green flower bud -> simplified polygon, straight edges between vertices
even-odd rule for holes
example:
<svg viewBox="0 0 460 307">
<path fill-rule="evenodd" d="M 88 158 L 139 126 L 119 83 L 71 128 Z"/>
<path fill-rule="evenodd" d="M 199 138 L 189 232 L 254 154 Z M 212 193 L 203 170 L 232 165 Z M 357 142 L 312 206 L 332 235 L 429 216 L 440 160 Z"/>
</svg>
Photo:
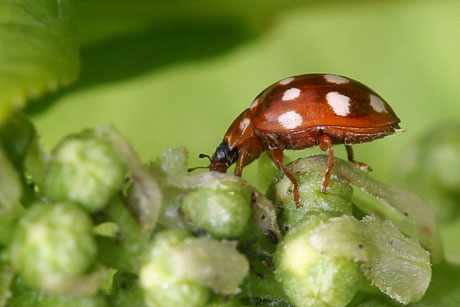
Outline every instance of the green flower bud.
<svg viewBox="0 0 460 307">
<path fill-rule="evenodd" d="M 97 252 L 96 245 L 92 235 L 93 224 L 87 214 L 76 205 L 69 203 L 59 203 L 54 205 L 40 204 L 33 205 L 20 220 L 11 242 L 9 255 L 13 266 L 24 279 L 32 286 L 51 291 L 61 287 L 61 278 L 77 276 L 86 272 L 94 262 Z"/>
<path fill-rule="evenodd" d="M 187 150 L 183 147 L 172 147 L 167 149 L 160 155 L 156 161 L 147 163 L 146 167 L 149 172 L 153 173 L 159 177 L 163 176 L 182 175 L 187 173 L 187 168 L 188 154 Z"/>
<path fill-rule="evenodd" d="M 293 186 L 290 180 L 283 174 L 275 179 L 268 193 L 270 198 L 280 207 L 283 209 L 280 223 L 287 229 L 296 225 L 305 217 L 309 215 L 313 212 L 329 212 L 333 215 L 352 214 L 352 196 L 353 190 L 350 185 L 336 178 L 332 177 L 330 181 L 330 185 L 326 193 L 321 193 L 321 186 L 324 175 L 313 171 L 308 172 L 299 172 L 295 174 L 296 179 L 299 185 L 299 190 L 302 206 L 298 209 L 293 200 L 293 194 L 292 192 Z"/>
<path fill-rule="evenodd" d="M 77 202 L 86 208 L 87 210 L 94 211 L 101 209 L 108 201 L 111 196 L 122 187 L 125 168 L 117 153 L 108 141 L 96 136 L 89 131 L 80 134 L 71 136 L 63 140 L 54 151 L 54 158 L 48 167 L 44 187 L 44 194 L 54 201 L 60 201 L 69 200 Z"/>
<path fill-rule="evenodd" d="M 210 292 L 208 287 L 221 294 L 236 294 L 240 291 L 239 287 L 248 273 L 249 265 L 245 257 L 236 250 L 234 243 L 222 242 L 209 238 L 193 238 L 184 230 L 175 229 L 156 234 L 149 258 L 141 269 L 140 278 L 146 301 L 151 306 L 203 306 L 207 302 Z"/>
<path fill-rule="evenodd" d="M 184 214 L 197 228 L 203 229 L 216 238 L 226 238 L 239 236 L 246 227 L 251 211 L 250 207 L 251 203 L 251 192 L 245 187 L 238 183 L 221 181 L 220 184 L 213 184 L 189 191 L 185 195 L 181 207 Z"/>
<path fill-rule="evenodd" d="M 108 306 L 103 296 L 76 297 L 57 295 L 51 295 L 43 291 L 29 288 L 20 277 L 19 277 L 14 280 L 12 287 L 12 297 L 7 301 L 7 306 L 14 307 L 34 306 L 35 307 L 104 307 Z"/>
<path fill-rule="evenodd" d="M 293 304 L 297 306 L 346 306 L 357 292 L 360 288 L 362 276 L 358 264 L 350 260 L 337 258 L 323 254 L 310 245 L 309 238 L 313 230 L 327 220 L 326 216 L 316 215 L 311 215 L 291 230 L 278 247 L 275 259 L 275 276 L 283 286 L 283 288 Z"/>
<path fill-rule="evenodd" d="M 215 172 L 204 172 L 193 175 L 187 175 L 167 176 L 162 181 L 163 189 L 165 192 L 165 203 L 160 221 L 162 225 L 171 228 L 176 227 L 180 228 L 184 227 L 182 219 L 179 215 L 177 203 L 182 203 L 184 191 L 209 190 L 230 190 L 234 189 L 241 192 L 241 189 L 247 189 L 251 194 L 250 209 L 252 222 L 247 224 L 253 224 L 265 235 L 269 235 L 277 239 L 281 236 L 278 226 L 276 216 L 276 210 L 272 202 L 243 179 L 235 175 Z M 209 213 L 205 210 L 200 210 L 204 215 Z M 241 224 L 245 224 L 243 220 L 239 219 Z M 243 190 L 245 196 L 247 192 Z"/>
<path fill-rule="evenodd" d="M 196 307 L 205 305 L 209 297 L 209 290 L 193 281 L 181 279 L 175 272 L 175 264 L 171 259 L 170 255 L 171 249 L 180 245 L 185 239 L 191 237 L 186 231 L 177 229 L 163 232 L 156 235 L 149 259 L 141 269 L 140 274 L 140 280 L 144 293 L 145 303 L 149 306 L 157 306 L 180 307 L 185 306 Z"/>
</svg>

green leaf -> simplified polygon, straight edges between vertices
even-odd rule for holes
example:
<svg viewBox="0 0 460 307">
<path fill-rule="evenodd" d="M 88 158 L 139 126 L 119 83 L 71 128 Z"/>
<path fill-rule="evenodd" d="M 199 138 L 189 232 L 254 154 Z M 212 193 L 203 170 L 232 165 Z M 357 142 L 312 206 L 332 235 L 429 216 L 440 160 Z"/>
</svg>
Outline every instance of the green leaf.
<svg viewBox="0 0 460 307">
<path fill-rule="evenodd" d="M 437 266 L 433 269 L 433 274 L 432 281 L 428 290 L 424 297 L 418 302 L 409 306 L 423 307 L 438 306 L 460 306 L 460 284 L 459 280 L 460 272 L 460 268 L 459 264 L 443 263 L 441 265 Z"/>
<path fill-rule="evenodd" d="M 312 231 L 308 241 L 318 251 L 339 259 L 344 258 L 362 263 L 361 269 L 366 277 L 383 292 L 399 302 L 405 304 L 419 300 L 424 294 L 427 289 L 431 279 L 431 265 L 429 255 L 415 239 L 405 237 L 390 221 L 384 221 L 375 217 L 369 216 L 360 221 L 348 216 L 343 216 L 336 218 L 332 218 Z"/>
<path fill-rule="evenodd" d="M 247 274 L 249 269 L 249 264 L 245 257 L 236 250 L 235 245 L 230 242 L 221 242 L 208 238 L 194 238 L 186 239 L 181 245 L 176 247 L 171 250 L 170 255 L 175 266 L 175 272 L 179 278 L 186 280 L 192 280 L 200 284 L 210 288 L 219 293 L 226 294 L 235 294 L 240 292 L 239 286 L 243 281 Z"/>
<path fill-rule="evenodd" d="M 22 194 L 22 187 L 20 178 L 18 174 L 12 164 L 7 157 L 3 150 L 1 146 L 0 147 L 0 204 L 6 208 L 10 208 L 17 204 L 21 198 Z"/>
<path fill-rule="evenodd" d="M 106 0 L 93 0 L 89 1 L 80 1 L 76 3 L 79 20 L 83 21 L 79 26 L 79 34 L 82 44 L 93 44 L 110 38 L 144 31 L 153 25 L 164 24 L 172 25 L 183 23 L 195 24 L 196 22 L 224 20 L 237 21 L 254 29 L 265 30 L 264 25 L 269 21 L 274 18 L 282 11 L 290 8 L 297 3 L 301 3 L 301 0 L 277 0 L 273 1 L 253 0 L 249 6 L 245 0 L 234 0 L 230 6 L 226 0 L 205 1 L 199 0 L 160 1 L 140 0 L 134 2 L 127 0 L 111 0 L 109 7 Z"/>
<path fill-rule="evenodd" d="M 17 222 L 22 215 L 27 211 L 19 202 L 14 205 L 9 207 L 0 207 L 0 244 L 4 245 L 8 245 L 11 240 L 17 224 Z"/>
<path fill-rule="evenodd" d="M 23 170 L 23 162 L 31 146 L 36 138 L 36 133 L 35 128 L 30 120 L 23 114 L 18 112 L 12 114 L 9 117 L 0 128 L 0 142 L 17 170 Z"/>
<path fill-rule="evenodd" d="M 23 107 L 29 99 L 39 97 L 44 93 L 53 90 L 76 79 L 79 70 L 78 49 L 74 40 L 69 21 L 70 6 L 68 0 L 61 1 L 55 0 L 22 0 L 14 1 L 0 0 L 0 114 L 0 125 L 7 118 L 12 111 Z"/>
</svg>

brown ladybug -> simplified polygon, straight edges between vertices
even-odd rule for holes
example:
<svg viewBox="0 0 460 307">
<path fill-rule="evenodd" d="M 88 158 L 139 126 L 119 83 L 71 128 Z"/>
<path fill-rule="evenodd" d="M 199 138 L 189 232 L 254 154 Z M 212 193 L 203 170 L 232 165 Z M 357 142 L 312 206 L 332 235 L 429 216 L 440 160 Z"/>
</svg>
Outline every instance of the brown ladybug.
<svg viewBox="0 0 460 307">
<path fill-rule="evenodd" d="M 368 165 L 354 160 L 351 144 L 367 142 L 392 134 L 400 129 L 398 124 L 400 121 L 391 108 L 379 95 L 366 86 L 354 80 L 342 76 L 330 74 L 307 74 L 286 78 L 272 85 L 259 94 L 248 109 L 244 110 L 231 125 L 212 157 L 209 169 L 214 171 L 225 172 L 231 164 L 236 163 L 235 175 L 241 176 L 243 167 L 259 157 L 266 150 L 276 166 L 281 169 L 294 185 L 294 202 L 300 207 L 298 185 L 293 175 L 283 164 L 283 150 L 288 149 L 298 150 L 318 145 L 323 151 L 329 150 L 328 164 L 324 176 L 321 189 L 324 194 L 329 186 L 330 172 L 333 166 L 333 144 L 345 144 L 349 161 L 360 168 L 369 169 Z"/>
</svg>

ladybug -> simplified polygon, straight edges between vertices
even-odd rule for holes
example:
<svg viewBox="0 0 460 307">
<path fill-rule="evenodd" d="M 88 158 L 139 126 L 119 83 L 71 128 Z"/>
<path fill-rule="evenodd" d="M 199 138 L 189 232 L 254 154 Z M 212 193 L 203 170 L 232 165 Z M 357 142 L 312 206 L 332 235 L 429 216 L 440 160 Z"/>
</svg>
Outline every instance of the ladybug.
<svg viewBox="0 0 460 307">
<path fill-rule="evenodd" d="M 353 151 L 351 145 L 371 141 L 394 133 L 401 130 L 399 126 L 400 121 L 391 108 L 378 94 L 363 84 L 347 77 L 331 74 L 305 74 L 286 78 L 268 87 L 257 96 L 248 109 L 244 110 L 231 125 L 212 157 L 207 156 L 210 160 L 209 170 L 225 172 L 232 164 L 236 163 L 235 175 L 241 176 L 244 167 L 259 157 L 262 152 L 267 151 L 275 165 L 283 171 L 294 185 L 294 200 L 297 206 L 301 206 L 297 182 L 294 176 L 283 164 L 283 153 L 285 149 L 298 150 L 318 145 L 324 151 L 329 151 L 327 168 L 322 181 L 321 192 L 326 193 L 329 184 L 334 155 L 332 145 L 337 144 L 345 144 L 349 161 L 361 169 L 371 169 L 365 164 L 354 160 Z"/>
</svg>

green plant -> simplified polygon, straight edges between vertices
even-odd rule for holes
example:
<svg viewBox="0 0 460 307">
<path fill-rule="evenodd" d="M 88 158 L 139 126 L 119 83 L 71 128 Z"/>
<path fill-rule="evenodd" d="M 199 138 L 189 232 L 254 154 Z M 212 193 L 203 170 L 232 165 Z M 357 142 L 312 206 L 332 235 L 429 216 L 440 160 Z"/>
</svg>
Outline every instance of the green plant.
<svg viewBox="0 0 460 307">
<path fill-rule="evenodd" d="M 260 186 L 270 187 L 266 195 L 245 180 L 232 175 L 206 172 L 192 175 L 186 173 L 188 157 L 185 148 L 169 148 L 154 161 L 144 164 L 126 139 L 113 127 L 101 127 L 66 136 L 56 129 L 62 139 L 50 154 L 42 148 L 35 127 L 20 110 L 28 100 L 76 79 L 79 66 L 77 44 L 71 32 L 69 14 L 72 10 L 67 1 L 0 1 L 0 26 L 0 45 L 1 82 L 0 109 L 0 305 L 25 306 L 127 306 L 139 305 L 167 306 L 188 304 L 198 306 L 309 306 L 390 306 L 402 303 L 418 306 L 456 305 L 460 302 L 459 267 L 445 260 L 432 207 L 444 206 L 437 197 L 428 198 L 430 206 L 413 194 L 373 179 L 343 160 L 336 159 L 329 193 L 323 194 L 319 191 L 327 157 L 320 155 L 299 159 L 288 165 L 300 184 L 302 207 L 296 208 L 292 201 L 292 184 L 263 156 L 258 163 Z M 406 182 L 436 187 L 434 195 L 448 195 L 448 205 L 455 214 L 457 178 L 450 168 L 456 160 L 453 154 L 458 143 L 454 132 L 434 143 L 435 135 L 422 142 L 424 155 L 405 178 Z M 146 16 L 114 24 L 117 32 L 144 26 Z M 255 13 L 241 16 L 238 9 L 228 15 L 240 16 L 242 24 L 265 24 L 254 19 Z M 208 16 L 225 16 L 214 6 L 198 5 L 199 11 Z M 270 7 L 273 11 L 286 4 L 280 2 Z M 103 35 L 102 30 L 86 40 Z M 92 6 L 88 3 L 82 3 L 80 9 Z M 413 180 L 430 177 L 433 181 Z M 370 195 L 366 200 L 360 190 Z"/>
<path fill-rule="evenodd" d="M 18 191 L 14 197 L 2 195 L 11 205 L 2 207 L 13 215 L 2 215 L 2 222 L 14 227 L 12 239 L 3 243 L 8 252 L 3 266 L 9 285 L 4 288 L 4 297 L 12 292 L 11 302 L 20 301 L 26 286 L 28 293 L 41 292 L 52 301 L 67 297 L 94 297 L 98 303 L 105 300 L 117 302 L 142 301 L 151 306 L 192 304 L 202 306 L 229 295 L 235 296 L 235 304 L 253 304 L 257 301 L 283 302 L 299 306 L 346 305 L 355 301 L 374 298 L 406 304 L 430 298 L 424 295 L 428 288 L 433 270 L 445 266 L 434 217 L 429 207 L 415 196 L 393 186 L 378 182 L 343 160 L 336 158 L 330 189 L 326 195 L 319 191 L 327 156 L 316 155 L 294 161 L 288 166 L 299 182 L 302 206 L 296 209 L 292 196 L 292 184 L 280 171 L 274 178 L 266 197 L 244 180 L 233 175 L 210 172 L 187 175 L 187 151 L 181 148 L 169 149 L 155 161 L 142 166 L 131 147 L 115 129 L 102 127 L 65 138 L 52 156 L 35 149 L 36 142 L 30 142 L 22 161 L 37 161 L 30 164 L 19 163 L 23 171 L 9 163 L 6 155 L 3 162 L 14 180 L 5 178 L 8 186 Z M 73 171 L 56 173 L 49 170 L 62 161 L 71 161 Z M 267 159 L 260 159 L 261 176 L 271 176 L 273 167 Z M 377 198 L 366 201 L 360 200 L 353 196 L 355 189 L 362 189 Z M 42 296 L 38 294 L 29 294 L 27 298 L 39 305 Z M 129 180 L 121 181 L 123 174 L 120 170 L 126 170 Z M 60 188 L 59 198 L 48 191 Z M 117 285 L 119 278 L 126 279 L 124 287 Z M 117 182 L 107 193 L 107 182 Z M 20 192 L 32 188 L 27 198 Z M 24 125 L 30 125 L 26 117 L 21 117 Z"/>
</svg>

